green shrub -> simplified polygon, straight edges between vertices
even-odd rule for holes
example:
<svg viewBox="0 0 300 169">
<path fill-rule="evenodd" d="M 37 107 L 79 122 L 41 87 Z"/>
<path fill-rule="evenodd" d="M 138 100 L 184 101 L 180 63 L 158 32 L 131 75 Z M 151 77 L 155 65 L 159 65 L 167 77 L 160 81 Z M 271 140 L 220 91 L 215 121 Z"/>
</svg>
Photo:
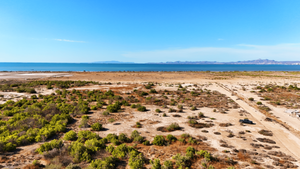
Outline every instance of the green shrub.
<svg viewBox="0 0 300 169">
<path fill-rule="evenodd" d="M 64 145 L 63 144 L 62 140 L 57 140 L 55 139 L 50 142 L 49 143 L 47 142 L 41 145 L 36 151 L 37 152 L 40 154 L 43 154 L 43 152 L 51 150 L 55 148 L 59 149 L 60 148 Z"/>
<path fill-rule="evenodd" d="M 194 106 L 192 106 L 191 109 L 193 111 L 198 109 Z"/>
<path fill-rule="evenodd" d="M 115 121 L 115 119 L 113 118 L 111 118 L 107 120 L 111 123 Z"/>
<path fill-rule="evenodd" d="M 156 93 L 158 92 L 154 89 L 150 89 L 150 92 L 148 93 Z"/>
<path fill-rule="evenodd" d="M 188 143 L 192 144 L 196 144 L 198 142 L 196 140 L 191 137 L 189 137 Z"/>
<path fill-rule="evenodd" d="M 140 106 L 140 108 L 139 106 L 137 110 L 143 112 L 145 112 L 147 110 L 145 106 Z"/>
<path fill-rule="evenodd" d="M 201 112 L 199 112 L 198 115 L 199 118 L 201 118 L 205 117 L 203 113 Z"/>
<path fill-rule="evenodd" d="M 257 102 L 257 105 L 262 105 L 262 102 Z"/>
<path fill-rule="evenodd" d="M 172 161 L 168 160 L 166 162 L 165 160 L 163 167 L 161 168 L 166 169 L 173 169 L 173 165 Z"/>
<path fill-rule="evenodd" d="M 134 148 L 130 147 L 128 147 L 125 143 L 120 145 L 116 147 L 115 147 L 112 153 L 113 156 L 119 158 L 123 158 Z"/>
<path fill-rule="evenodd" d="M 89 151 L 90 152 L 95 152 L 101 149 L 103 149 L 107 146 L 105 146 L 105 142 L 101 140 L 98 140 L 94 138 L 95 139 L 92 139 L 85 141 L 85 145 L 86 147 Z"/>
<path fill-rule="evenodd" d="M 35 166 L 40 164 L 40 162 L 41 161 L 35 160 L 32 162 L 33 163 L 31 164 Z"/>
<path fill-rule="evenodd" d="M 117 111 L 121 109 L 121 103 L 117 101 L 118 102 L 116 102 L 113 104 L 107 106 L 107 110 L 111 113 L 115 112 L 119 112 Z"/>
<path fill-rule="evenodd" d="M 134 139 L 139 136 L 140 136 L 139 132 L 136 130 L 134 130 L 131 134 L 131 138 Z"/>
<path fill-rule="evenodd" d="M 194 147 L 189 146 L 188 148 L 187 146 L 186 153 L 192 152 L 191 153 L 195 154 L 196 151 Z"/>
<path fill-rule="evenodd" d="M 122 143 L 116 138 L 114 138 L 109 141 L 115 145 L 118 145 Z"/>
<path fill-rule="evenodd" d="M 107 116 L 110 114 L 109 111 L 104 111 L 102 114 L 102 115 Z"/>
<path fill-rule="evenodd" d="M 205 150 L 201 150 L 195 153 L 198 155 L 204 157 L 207 162 L 208 160 L 208 162 L 212 160 L 212 157 L 210 153 Z"/>
<path fill-rule="evenodd" d="M 83 118 L 82 119 L 79 126 L 81 128 L 87 128 L 89 126 L 88 123 L 88 118 L 85 117 L 89 117 L 87 116 L 81 116 L 84 117 L 86 118 Z"/>
<path fill-rule="evenodd" d="M 141 123 L 140 122 L 136 122 L 136 126 L 137 128 L 141 128 Z"/>
<path fill-rule="evenodd" d="M 177 138 L 171 134 L 168 134 L 167 137 L 166 137 L 169 142 L 172 142 L 177 140 Z"/>
<path fill-rule="evenodd" d="M 36 95 L 32 95 L 31 98 L 32 99 L 38 99 Z"/>
<path fill-rule="evenodd" d="M 102 124 L 101 124 L 98 122 L 95 123 L 91 126 L 92 130 L 97 131 L 103 130 L 102 129 Z"/>
<path fill-rule="evenodd" d="M 90 167 L 92 167 L 94 169 L 115 169 L 116 165 L 116 162 L 119 160 L 111 156 L 108 157 L 104 158 L 103 160 L 99 159 L 97 159 L 91 162 Z"/>
<path fill-rule="evenodd" d="M 84 115 L 80 118 L 85 119 L 89 119 L 89 116 L 85 115 Z"/>
<path fill-rule="evenodd" d="M 189 163 L 188 165 L 189 158 L 185 156 L 183 156 L 179 153 L 177 154 L 176 155 L 172 157 L 175 161 L 176 159 L 175 163 L 178 168 L 183 168 L 181 169 L 188 167 L 189 167 Z"/>
<path fill-rule="evenodd" d="M 152 165 L 151 169 L 161 169 L 161 167 L 160 160 L 158 159 L 154 159 L 154 161 L 152 160 L 150 160 L 150 162 Z"/>
<path fill-rule="evenodd" d="M 68 132 L 67 132 L 64 137 L 65 140 L 76 140 L 77 134 L 72 130 Z"/>
<path fill-rule="evenodd" d="M 160 113 L 162 111 L 160 109 L 156 109 L 155 112 Z"/>
<path fill-rule="evenodd" d="M 189 134 L 185 133 L 180 136 L 183 138 L 189 138 L 191 136 Z"/>
<path fill-rule="evenodd" d="M 115 134 L 111 133 L 107 135 L 106 138 L 108 141 L 112 142 L 113 139 L 118 139 L 118 136 Z"/>
<path fill-rule="evenodd" d="M 143 145 L 150 145 L 150 142 L 147 140 L 143 142 Z"/>
<path fill-rule="evenodd" d="M 106 151 L 110 153 L 113 153 L 114 149 L 114 146 L 112 145 L 110 145 L 106 147 Z"/>
<path fill-rule="evenodd" d="M 133 169 L 141 169 L 143 166 L 145 162 L 144 158 L 141 153 L 139 153 L 136 151 L 131 151 L 130 153 L 129 164 L 130 168 Z"/>
<path fill-rule="evenodd" d="M 165 129 L 168 129 L 166 130 L 170 131 L 179 130 L 180 128 L 178 124 L 177 123 L 173 123 Z"/>
<path fill-rule="evenodd" d="M 134 142 L 141 143 L 144 141 L 144 137 L 140 136 L 138 136 L 134 138 Z"/>
<path fill-rule="evenodd" d="M 5 150 L 3 151 L 8 151 L 8 152 L 16 150 L 16 144 L 14 144 L 10 142 L 8 143 L 6 143 L 3 149 Z"/>
<path fill-rule="evenodd" d="M 88 150 L 84 145 L 84 144 L 78 141 L 74 141 L 76 142 L 72 142 L 72 144 L 68 147 L 70 155 L 74 158 L 74 162 L 78 162 L 85 161 L 90 162 L 91 160 L 91 156 L 88 152 Z"/>
<path fill-rule="evenodd" d="M 154 141 L 151 143 L 158 146 L 162 146 L 165 145 L 165 141 L 166 142 L 163 136 L 161 135 L 157 135 L 154 137 Z"/>
<path fill-rule="evenodd" d="M 97 106 L 93 105 L 93 107 L 92 105 L 90 109 L 93 110 L 97 110 Z"/>
<path fill-rule="evenodd" d="M 84 142 L 87 140 L 94 139 L 94 138 L 96 139 L 100 139 L 99 135 L 97 135 L 97 134 L 87 130 L 82 130 L 84 131 L 79 131 L 78 133 L 78 137 L 77 141 Z"/>
<path fill-rule="evenodd" d="M 122 133 L 120 135 L 119 133 L 118 140 L 120 141 L 124 143 L 124 142 L 128 142 L 129 140 L 129 139 L 126 134 Z"/>
</svg>

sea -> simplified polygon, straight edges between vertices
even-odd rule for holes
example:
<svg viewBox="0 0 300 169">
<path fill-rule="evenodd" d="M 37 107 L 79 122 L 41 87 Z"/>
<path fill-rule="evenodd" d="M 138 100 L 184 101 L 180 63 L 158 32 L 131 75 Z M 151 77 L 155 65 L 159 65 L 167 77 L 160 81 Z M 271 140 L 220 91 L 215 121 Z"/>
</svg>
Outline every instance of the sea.
<svg viewBox="0 0 300 169">
<path fill-rule="evenodd" d="M 86 71 L 95 72 L 101 71 L 100 72 L 132 71 L 193 71 L 300 71 L 300 65 L 243 65 L 221 64 L 161 64 L 114 64 L 92 63 L 14 63 L 0 62 L 0 71 L 51 71 L 55 72 L 60 71 L 78 71 L 82 72 Z"/>
</svg>

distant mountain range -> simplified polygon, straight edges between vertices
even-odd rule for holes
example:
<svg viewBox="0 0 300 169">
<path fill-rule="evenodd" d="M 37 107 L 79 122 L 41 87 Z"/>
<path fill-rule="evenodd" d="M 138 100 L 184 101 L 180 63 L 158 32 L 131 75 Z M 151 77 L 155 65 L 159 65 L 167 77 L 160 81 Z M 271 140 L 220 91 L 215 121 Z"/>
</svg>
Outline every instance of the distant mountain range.
<svg viewBox="0 0 300 169">
<path fill-rule="evenodd" d="M 165 62 L 159 62 L 143 63 L 146 64 L 246 64 L 265 65 L 300 65 L 300 61 L 279 61 L 264 59 L 259 59 L 255 60 L 243 61 L 230 62 L 226 62 L 208 61 L 183 61 Z M 100 61 L 98 62 L 92 62 L 95 63 L 114 64 L 137 64 L 133 62 L 129 62 L 111 61 Z"/>
<path fill-rule="evenodd" d="M 127 62 L 113 61 L 99 61 L 95 62 L 92 63 L 98 63 L 111 64 L 122 64 L 126 63 L 130 64 L 134 64 L 134 62 Z"/>
<path fill-rule="evenodd" d="M 255 60 L 243 61 L 230 62 L 226 62 L 208 61 L 183 61 L 185 62 L 179 61 L 171 62 L 167 62 L 153 63 L 156 64 L 248 64 L 265 65 L 300 65 L 300 61 L 279 61 L 264 59 L 259 59 Z"/>
</svg>

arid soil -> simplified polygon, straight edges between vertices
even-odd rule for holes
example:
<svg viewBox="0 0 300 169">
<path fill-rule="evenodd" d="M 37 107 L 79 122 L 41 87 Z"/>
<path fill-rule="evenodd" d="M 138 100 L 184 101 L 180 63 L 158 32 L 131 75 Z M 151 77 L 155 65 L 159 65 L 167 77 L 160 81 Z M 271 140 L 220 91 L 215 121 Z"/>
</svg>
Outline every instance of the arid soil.
<svg viewBox="0 0 300 169">
<path fill-rule="evenodd" d="M 284 112 L 288 107 L 275 105 L 266 100 L 262 100 L 262 95 L 257 93 L 255 87 L 270 84 L 285 86 L 300 84 L 300 72 L 294 72 L 74 72 L 59 73 L 1 72 L 0 79 L 23 81 L 31 79 L 55 80 L 75 80 L 100 82 L 100 84 L 66 89 L 70 91 L 74 89 L 82 91 L 87 90 L 97 90 L 106 91 L 111 90 L 125 98 L 130 95 L 135 95 L 133 90 L 149 92 L 144 86 L 149 82 L 155 84 L 152 88 L 158 92 L 139 98 L 148 111 L 142 112 L 130 107 L 123 107 L 121 112 L 104 115 L 107 105 L 97 110 L 91 110 L 89 114 L 89 125 L 98 122 L 103 125 L 104 130 L 94 132 L 105 138 L 110 133 L 120 134 L 124 133 L 130 136 L 135 129 L 147 140 L 151 142 L 156 135 L 166 136 L 171 134 L 178 138 L 183 134 L 188 134 L 199 141 L 198 149 L 209 150 L 214 155 L 224 159 L 231 158 L 236 161 L 235 168 L 298 168 L 300 164 L 300 120 Z M 34 155 L 34 151 L 41 143 L 18 147 L 18 152 L 14 154 L 7 154 L 0 159 L 0 166 L 14 168 L 23 167 L 38 158 L 46 166 L 49 162 L 40 155 Z M 185 153 L 187 145 L 177 142 L 169 146 L 147 146 L 140 144 L 136 145 L 147 159 L 158 158 L 162 161 L 169 160 L 178 153 Z M 8 100 L 18 100 L 25 96 L 29 98 L 32 94 L 22 94 L 15 92 L 0 92 L 0 105 Z M 91 130 L 90 127 L 80 129 L 81 117 L 75 117 L 75 122 L 67 126 L 69 130 L 73 130 L 77 133 L 82 130 Z M 159 127 L 167 127 L 175 122 L 180 126 L 179 130 L 163 132 L 158 130 Z M 39 94 L 47 95 L 54 93 L 56 89 L 47 89 L 43 87 L 36 89 Z M 201 160 L 195 159 L 191 168 L 202 168 Z M 229 164 L 211 163 L 217 168 L 228 168 Z M 239 123 L 240 119 L 250 119 L 254 124 Z M 193 96 L 189 93 L 179 92 L 183 89 L 187 92 L 195 91 L 201 94 Z M 262 106 L 268 106 L 270 110 L 261 109 L 257 102 L 262 102 Z M 206 124 L 200 127 L 191 124 L 191 119 L 200 124 Z M 269 131 L 271 135 L 263 135 L 261 131 Z M 161 99 L 161 104 L 155 103 L 155 99 Z M 176 105 L 172 105 L 173 100 L 178 100 Z M 137 122 L 141 124 L 140 128 L 135 127 Z M 151 164 L 146 164 L 145 168 L 151 168 Z M 295 91 L 295 96 L 299 98 L 299 93 Z M 195 111 L 190 105 L 196 106 Z M 203 117 L 198 116 L 201 111 Z M 153 98 L 146 99 L 149 95 Z M 254 101 L 248 99 L 253 97 Z M 178 105 L 183 105 L 180 109 Z M 155 111 L 160 108 L 160 112 Z M 63 134 L 59 137 L 63 138 Z"/>
</svg>

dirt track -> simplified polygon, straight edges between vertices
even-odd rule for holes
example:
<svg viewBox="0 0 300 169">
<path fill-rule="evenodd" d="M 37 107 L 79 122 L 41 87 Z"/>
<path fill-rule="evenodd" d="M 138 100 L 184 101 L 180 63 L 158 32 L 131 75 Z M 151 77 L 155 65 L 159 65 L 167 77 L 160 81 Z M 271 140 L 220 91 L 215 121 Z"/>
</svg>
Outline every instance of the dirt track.
<svg viewBox="0 0 300 169">
<path fill-rule="evenodd" d="M 297 159 L 298 160 L 300 160 L 300 139 L 292 134 L 291 132 L 279 125 L 273 122 L 269 122 L 263 121 L 266 117 L 261 113 L 246 103 L 242 100 L 236 100 L 239 98 L 235 96 L 232 96 L 230 92 L 227 91 L 221 87 L 215 84 L 211 87 L 212 90 L 216 90 L 222 93 L 235 100 L 239 105 L 253 116 L 260 123 L 268 129 L 272 130 L 274 134 L 274 137 L 278 140 L 278 144 L 283 148 L 285 146 L 287 154 L 289 152 L 293 154 Z"/>
</svg>

